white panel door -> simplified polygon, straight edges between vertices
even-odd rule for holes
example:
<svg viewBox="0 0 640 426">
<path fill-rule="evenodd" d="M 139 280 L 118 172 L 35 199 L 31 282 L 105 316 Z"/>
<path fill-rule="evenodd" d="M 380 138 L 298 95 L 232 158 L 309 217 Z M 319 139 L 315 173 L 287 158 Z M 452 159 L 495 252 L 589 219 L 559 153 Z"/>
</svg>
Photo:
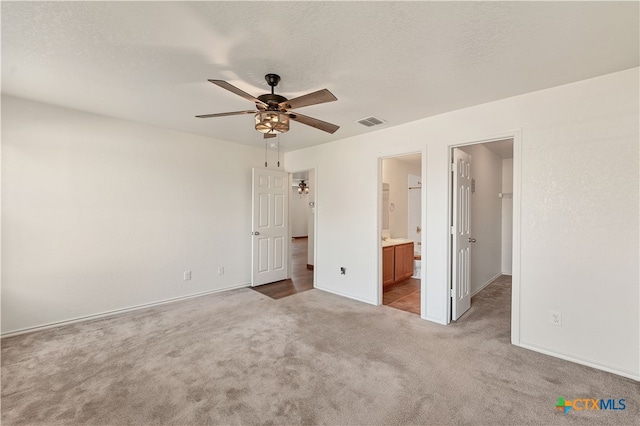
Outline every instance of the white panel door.
<svg viewBox="0 0 640 426">
<path fill-rule="evenodd" d="M 471 204 L 471 156 L 455 147 L 453 155 L 453 165 L 452 169 L 453 175 L 453 210 L 452 273 L 452 320 L 456 320 L 470 308 L 470 245 L 472 241 L 470 232 Z"/>
<path fill-rule="evenodd" d="M 288 279 L 287 263 L 288 245 L 288 174 L 281 171 L 253 168 L 252 173 L 253 177 L 252 196 L 252 270 L 251 286 L 256 286 L 281 280 Z"/>
</svg>

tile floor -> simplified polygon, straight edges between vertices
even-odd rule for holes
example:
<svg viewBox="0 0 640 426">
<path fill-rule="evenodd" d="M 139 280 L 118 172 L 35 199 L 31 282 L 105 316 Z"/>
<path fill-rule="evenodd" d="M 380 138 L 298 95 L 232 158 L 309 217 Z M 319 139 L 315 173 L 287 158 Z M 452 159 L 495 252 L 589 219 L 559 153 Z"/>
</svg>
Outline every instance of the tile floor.
<svg viewBox="0 0 640 426">
<path fill-rule="evenodd" d="M 419 279 L 409 278 L 407 280 L 394 284 L 388 286 L 384 288 L 383 297 L 383 305 L 387 305 L 394 308 L 420 315 L 420 288 L 421 282 Z"/>
</svg>

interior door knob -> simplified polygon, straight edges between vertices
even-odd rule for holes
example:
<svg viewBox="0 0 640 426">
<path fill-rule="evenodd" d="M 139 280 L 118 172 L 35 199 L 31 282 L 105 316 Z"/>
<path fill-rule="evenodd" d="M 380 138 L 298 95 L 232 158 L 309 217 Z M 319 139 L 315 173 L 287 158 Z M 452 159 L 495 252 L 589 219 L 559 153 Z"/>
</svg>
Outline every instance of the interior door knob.
<svg viewBox="0 0 640 426">
<path fill-rule="evenodd" d="M 475 243 L 476 241 L 476 239 L 474 238 L 470 238 L 467 240 L 471 243 Z"/>
<path fill-rule="evenodd" d="M 252 232 L 251 235 L 260 235 L 260 233 L 256 231 L 257 232 Z"/>
</svg>

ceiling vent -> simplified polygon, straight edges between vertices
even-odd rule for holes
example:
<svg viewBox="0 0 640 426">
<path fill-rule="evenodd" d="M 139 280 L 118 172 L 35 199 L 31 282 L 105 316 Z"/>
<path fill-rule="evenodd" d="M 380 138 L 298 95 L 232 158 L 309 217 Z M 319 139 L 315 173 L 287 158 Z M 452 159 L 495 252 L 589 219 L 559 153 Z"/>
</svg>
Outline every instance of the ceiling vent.
<svg viewBox="0 0 640 426">
<path fill-rule="evenodd" d="M 376 117 L 372 116 L 356 121 L 364 126 L 371 127 L 385 123 L 384 122 L 384 121 Z"/>
</svg>

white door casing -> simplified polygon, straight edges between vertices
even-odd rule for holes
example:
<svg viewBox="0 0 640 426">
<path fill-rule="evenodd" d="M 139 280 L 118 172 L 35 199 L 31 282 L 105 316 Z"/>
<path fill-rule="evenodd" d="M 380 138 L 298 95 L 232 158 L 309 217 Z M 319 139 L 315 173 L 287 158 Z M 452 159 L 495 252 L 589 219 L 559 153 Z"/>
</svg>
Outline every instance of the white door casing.
<svg viewBox="0 0 640 426">
<path fill-rule="evenodd" d="M 281 280 L 288 279 L 288 212 L 288 176 L 286 172 L 264 169 L 253 168 L 252 173 L 253 178 L 252 191 L 252 266 L 251 285 L 256 286 Z"/>
<path fill-rule="evenodd" d="M 456 320 L 470 308 L 470 245 L 472 241 L 470 230 L 471 204 L 471 156 L 455 147 L 453 153 L 452 173 L 453 173 L 452 186 L 453 190 L 452 199 L 453 203 L 452 216 L 453 220 L 452 251 L 452 320 Z"/>
</svg>

